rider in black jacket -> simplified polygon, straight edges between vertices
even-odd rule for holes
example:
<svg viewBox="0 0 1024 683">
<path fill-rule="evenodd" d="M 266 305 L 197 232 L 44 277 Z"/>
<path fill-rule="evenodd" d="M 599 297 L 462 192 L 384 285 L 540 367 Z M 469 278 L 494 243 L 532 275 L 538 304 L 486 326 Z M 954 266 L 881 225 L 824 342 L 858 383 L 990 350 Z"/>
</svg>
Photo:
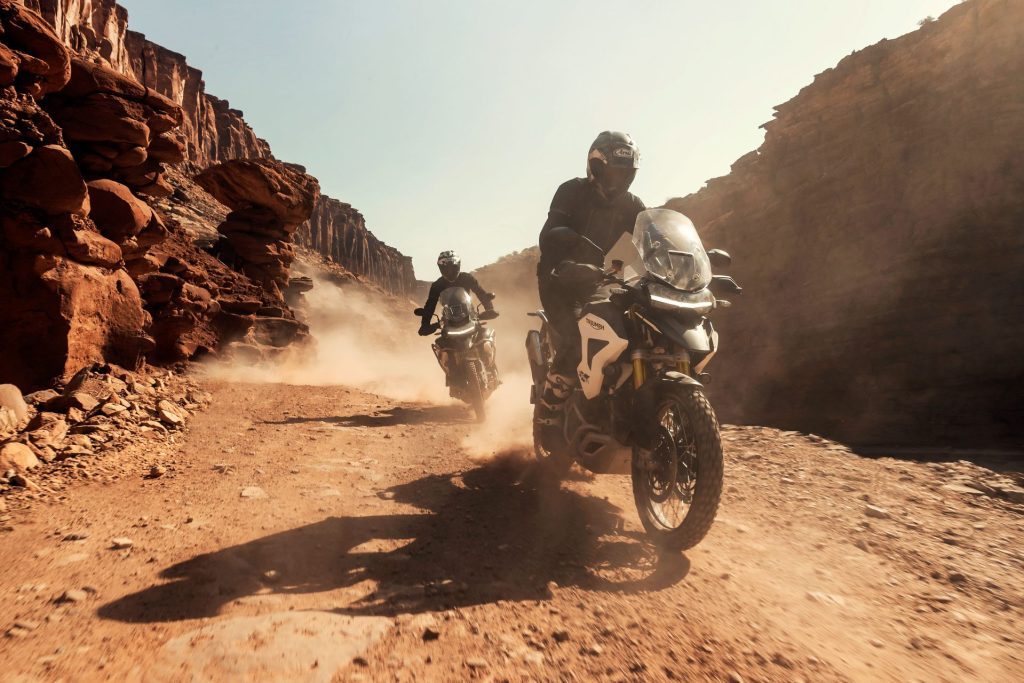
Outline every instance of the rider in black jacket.
<svg viewBox="0 0 1024 683">
<path fill-rule="evenodd" d="M 438 329 L 437 324 L 431 322 L 441 293 L 450 287 L 460 287 L 475 294 L 487 311 L 493 311 L 493 301 L 495 295 L 484 290 L 475 277 L 468 273 L 461 272 L 461 258 L 453 251 L 447 250 L 440 253 L 437 263 L 441 273 L 441 277 L 431 284 L 427 300 L 423 307 L 419 332 L 421 336 L 430 335 Z"/>
<path fill-rule="evenodd" d="M 559 342 L 541 401 L 541 406 L 549 415 L 560 409 L 575 382 L 575 366 L 580 356 L 580 336 L 577 326 L 579 308 L 594 292 L 594 288 L 575 290 L 559 282 L 551 273 L 565 260 L 603 266 L 603 256 L 581 240 L 574 244 L 552 238 L 555 228 L 567 227 L 577 234 L 587 238 L 605 252 L 609 251 L 624 233 L 632 233 L 637 215 L 646 209 L 643 202 L 628 191 L 639 166 L 640 156 L 639 150 L 628 133 L 605 131 L 596 138 L 588 152 L 587 178 L 576 178 L 563 183 L 555 193 L 546 221 L 540 233 L 540 260 L 537 272 L 540 298 L 547 317 L 559 336 Z"/>
</svg>

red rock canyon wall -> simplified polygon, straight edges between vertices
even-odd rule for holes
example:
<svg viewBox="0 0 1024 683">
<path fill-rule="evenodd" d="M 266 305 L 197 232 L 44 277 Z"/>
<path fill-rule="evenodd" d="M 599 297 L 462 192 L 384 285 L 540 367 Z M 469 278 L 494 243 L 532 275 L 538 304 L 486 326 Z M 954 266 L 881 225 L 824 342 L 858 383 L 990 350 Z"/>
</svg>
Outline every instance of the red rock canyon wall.
<svg viewBox="0 0 1024 683">
<path fill-rule="evenodd" d="M 1024 439 L 1024 166 L 1024 3 L 1017 0 L 970 0 L 911 34 L 858 51 L 816 78 L 793 99 L 777 108 L 761 147 L 737 161 L 728 176 L 709 181 L 703 190 L 668 204 L 693 218 L 707 244 L 731 251 L 735 264 L 731 271 L 746 290 L 718 321 L 723 341 L 722 356 L 712 364 L 713 392 L 725 419 L 808 430 L 860 444 L 1020 446 Z"/>
<path fill-rule="evenodd" d="M 201 168 L 230 159 L 273 158 L 268 142 L 256 135 L 244 120 L 242 112 L 206 92 L 201 71 L 189 65 L 184 56 L 147 40 L 144 35 L 128 29 L 128 12 L 112 0 L 22 0 L 22 4 L 38 11 L 72 50 L 106 62 L 114 69 L 133 78 L 179 105 L 184 112 L 184 120 L 178 132 L 184 147 L 186 159 Z M 300 228 L 295 237 L 298 243 L 309 246 L 345 268 L 395 294 L 408 294 L 413 286 L 412 261 L 378 239 L 367 229 L 362 216 L 348 205 L 321 195 L 312 219 Z"/>
</svg>

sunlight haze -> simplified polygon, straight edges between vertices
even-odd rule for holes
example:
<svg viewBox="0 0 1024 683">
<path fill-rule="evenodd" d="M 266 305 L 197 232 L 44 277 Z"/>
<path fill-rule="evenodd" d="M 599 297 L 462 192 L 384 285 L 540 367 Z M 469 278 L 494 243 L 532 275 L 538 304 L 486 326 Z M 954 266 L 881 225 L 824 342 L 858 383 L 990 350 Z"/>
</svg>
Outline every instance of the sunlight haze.
<svg viewBox="0 0 1024 683">
<path fill-rule="evenodd" d="M 698 190 L 708 178 L 726 174 L 733 160 L 759 146 L 773 107 L 787 100 L 850 52 L 915 29 L 924 16 L 937 16 L 954 4 L 951 0 L 795 0 L 771 3 L 748 0 L 715 3 L 674 0 L 631 3 L 600 1 L 514 2 L 379 0 L 373 2 L 232 0 L 125 0 L 131 28 L 186 57 L 204 72 L 208 92 L 231 102 L 280 159 L 305 165 L 320 180 L 323 191 L 360 209 L 373 233 L 413 258 L 419 279 L 434 279 L 436 252 L 452 247 L 461 253 L 467 269 L 483 265 L 509 252 L 533 245 L 555 188 L 566 179 L 583 174 L 587 148 L 597 132 L 608 129 L 630 131 L 643 151 L 643 164 L 633 189 L 649 206 Z"/>
</svg>

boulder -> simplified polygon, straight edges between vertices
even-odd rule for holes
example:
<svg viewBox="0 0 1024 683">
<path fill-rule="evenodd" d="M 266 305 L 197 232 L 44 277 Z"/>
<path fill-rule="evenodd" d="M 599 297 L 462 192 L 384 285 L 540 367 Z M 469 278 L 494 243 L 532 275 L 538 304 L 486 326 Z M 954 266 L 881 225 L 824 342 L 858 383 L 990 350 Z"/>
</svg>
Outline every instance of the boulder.
<svg viewBox="0 0 1024 683">
<path fill-rule="evenodd" d="M 3 41 L 8 47 L 34 58 L 44 66 L 33 70 L 33 95 L 37 97 L 60 90 L 68 83 L 70 76 L 70 53 L 58 36 L 40 15 L 11 0 L 0 0 L 0 29 L 2 29 Z"/>
<path fill-rule="evenodd" d="M 148 151 L 149 157 L 154 159 L 163 163 L 178 163 L 185 160 L 185 149 L 183 143 L 172 137 L 162 135 L 153 139 Z"/>
<path fill-rule="evenodd" d="M 69 426 L 66 420 L 60 415 L 46 410 L 37 414 L 27 425 L 26 430 L 37 445 L 43 445 L 52 446 L 61 444 L 68 432 Z"/>
<path fill-rule="evenodd" d="M 83 411 L 87 413 L 93 410 L 99 405 L 100 401 L 97 397 L 87 391 L 75 390 L 58 396 L 45 404 L 44 409 L 49 412 L 54 413 L 64 413 L 73 408 Z"/>
<path fill-rule="evenodd" d="M 236 159 L 212 166 L 195 177 L 196 182 L 219 201 L 233 210 L 242 210 L 254 207 L 260 207 L 270 210 L 281 224 L 294 228 L 309 218 L 319 193 L 319 186 L 315 178 L 273 160 L 246 160 Z"/>
<path fill-rule="evenodd" d="M 120 247 L 112 241 L 93 231 L 86 229 L 73 229 L 69 238 L 63 239 L 68 255 L 83 264 L 91 264 L 106 268 L 117 268 L 121 265 L 122 255 Z"/>
<path fill-rule="evenodd" d="M 125 270 L 109 271 L 57 257 L 52 260 L 41 274 L 40 280 L 46 292 L 36 294 L 44 298 L 39 323 L 44 325 L 43 330 L 33 333 L 31 328 L 22 330 L 20 335 L 33 340 L 32 350 L 26 350 L 20 361 L 29 364 L 28 373 L 33 379 L 28 385 L 44 383 L 54 377 L 67 377 L 80 368 L 91 363 L 108 361 L 132 368 L 137 367 L 143 353 L 152 343 L 144 332 L 148 321 L 137 287 Z M 24 369 L 17 374 L 26 374 Z M 0 371 L 4 365 L 0 360 Z"/>
<path fill-rule="evenodd" d="M 18 387 L 11 384 L 0 384 L 0 406 L 7 408 L 16 418 L 18 423 L 28 418 L 28 407 Z"/>
<path fill-rule="evenodd" d="M 104 235 L 118 244 L 128 237 L 138 235 L 153 219 L 153 211 L 146 203 L 134 196 L 127 186 L 109 179 L 89 181 L 88 186 L 91 208 L 90 216 Z"/>
<path fill-rule="evenodd" d="M 136 188 L 138 193 L 157 198 L 164 198 L 171 197 L 174 193 L 174 187 L 159 175 L 157 178 L 148 184 L 140 185 Z"/>
<path fill-rule="evenodd" d="M 0 232 L 6 240 L 9 246 L 38 253 L 58 255 L 64 255 L 66 250 L 61 240 L 56 237 L 51 229 L 42 225 L 36 217 L 27 212 L 20 212 L 13 215 L 0 215 Z"/>
<path fill-rule="evenodd" d="M 36 407 L 44 404 L 60 395 L 59 392 L 52 389 L 45 389 L 37 391 L 25 396 L 25 402 Z"/>
<path fill-rule="evenodd" d="M 16 430 L 19 424 L 19 420 L 12 410 L 4 406 L 0 405 L 0 436 Z"/>
<path fill-rule="evenodd" d="M 260 344 L 276 347 L 283 347 L 287 346 L 308 334 L 308 327 L 294 320 L 283 318 L 256 317 L 252 332 L 253 338 Z"/>
<path fill-rule="evenodd" d="M 142 101 L 145 97 L 147 89 L 134 79 L 112 69 L 109 66 L 75 57 L 71 62 L 69 80 L 61 92 L 61 97 L 74 98 L 83 98 L 97 93 L 110 94 L 137 101 Z"/>
<path fill-rule="evenodd" d="M 146 123 L 147 115 L 142 104 L 109 94 L 99 93 L 79 100 L 67 100 L 47 106 L 47 110 L 63 131 L 65 139 L 72 142 L 108 142 L 125 143 L 136 146 L 147 147 L 150 141 L 150 131 Z"/>
<path fill-rule="evenodd" d="M 28 155 L 32 151 L 32 147 L 23 141 L 17 140 L 14 141 L 0 142 L 0 168 L 5 168 Z"/>
<path fill-rule="evenodd" d="M 49 215 L 68 214 L 87 214 L 89 209 L 89 196 L 85 182 L 70 152 L 65 148 L 55 145 L 43 145 L 10 166 L 0 177 L 0 198 L 39 210 Z"/>
<path fill-rule="evenodd" d="M 127 168 L 137 166 L 143 164 L 148 160 L 149 156 L 147 148 L 142 146 L 132 146 L 126 148 L 118 154 L 118 156 L 112 159 L 111 163 L 114 168 Z"/>
<path fill-rule="evenodd" d="M 6 87 L 14 84 L 16 78 L 19 70 L 20 60 L 17 54 L 5 45 L 0 42 L 0 87 Z"/>
<path fill-rule="evenodd" d="M 35 468 L 41 464 L 31 448 L 21 443 L 13 442 L 9 442 L 0 447 L 0 472 L 6 471 L 12 469 L 20 473 Z"/>
</svg>

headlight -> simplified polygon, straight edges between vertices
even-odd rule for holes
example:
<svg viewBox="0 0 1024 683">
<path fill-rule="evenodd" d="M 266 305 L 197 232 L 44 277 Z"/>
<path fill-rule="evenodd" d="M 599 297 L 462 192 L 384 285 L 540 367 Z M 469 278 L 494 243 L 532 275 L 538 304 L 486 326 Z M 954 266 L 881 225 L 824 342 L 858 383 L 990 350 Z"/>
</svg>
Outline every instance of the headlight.
<svg viewBox="0 0 1024 683">
<path fill-rule="evenodd" d="M 472 334 L 476 329 L 475 325 L 466 325 L 461 327 L 450 327 L 445 330 L 446 335 L 450 337 L 460 337 Z"/>
<path fill-rule="evenodd" d="M 707 289 L 703 289 L 697 292 L 685 292 L 663 284 L 651 283 L 648 288 L 652 304 L 657 309 L 670 311 L 687 311 L 699 315 L 707 315 L 714 308 L 715 302 L 714 295 Z"/>
</svg>

